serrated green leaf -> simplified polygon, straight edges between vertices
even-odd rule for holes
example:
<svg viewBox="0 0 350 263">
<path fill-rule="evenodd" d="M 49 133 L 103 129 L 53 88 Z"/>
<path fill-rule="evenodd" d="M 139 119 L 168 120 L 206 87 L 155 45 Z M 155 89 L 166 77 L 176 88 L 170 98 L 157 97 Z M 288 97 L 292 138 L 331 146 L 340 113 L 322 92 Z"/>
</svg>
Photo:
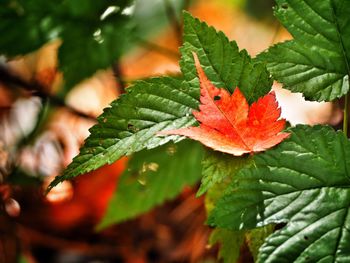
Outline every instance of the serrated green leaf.
<svg viewBox="0 0 350 263">
<path fill-rule="evenodd" d="M 164 202 L 175 197 L 187 185 L 192 185 L 200 179 L 201 175 L 201 161 L 203 154 L 203 149 L 201 145 L 192 141 L 186 140 L 177 144 L 171 143 L 155 149 L 142 151 L 133 155 L 129 163 L 127 171 L 121 177 L 117 186 L 117 190 L 111 200 L 107 212 L 98 228 L 104 228 L 112 224 L 120 222 L 135 217 Z"/>
<path fill-rule="evenodd" d="M 243 93 L 250 104 L 271 90 L 272 80 L 269 76 L 264 64 L 253 61 L 245 50 L 239 52 L 236 42 L 230 42 L 223 32 L 218 32 L 212 27 L 210 27 L 205 23 L 193 17 L 188 13 L 184 12 L 184 44 L 180 51 L 182 55 L 180 65 L 185 78 L 191 86 L 198 88 L 199 84 L 193 58 L 192 52 L 196 53 L 206 74 L 214 85 L 221 88 L 225 88 L 231 92 L 238 86 Z"/>
<path fill-rule="evenodd" d="M 192 110 L 198 107 L 198 100 L 190 95 L 193 89 L 180 79 L 170 78 L 165 77 L 163 78 L 155 78 L 143 81 L 136 82 L 134 86 L 127 89 L 127 93 L 123 95 L 112 103 L 110 108 L 106 108 L 104 112 L 98 119 L 98 123 L 90 129 L 91 134 L 86 141 L 79 154 L 68 167 L 61 176 L 59 176 L 51 183 L 50 188 L 56 185 L 60 182 L 98 168 L 105 164 L 110 164 L 117 160 L 121 157 L 145 149 L 151 149 L 162 145 L 172 140 L 177 141 L 183 139 L 178 136 L 172 136 L 164 137 L 156 136 L 156 133 L 165 129 L 176 129 L 189 126 L 194 125 L 196 121 L 192 115 Z"/>
<path fill-rule="evenodd" d="M 335 132 L 332 128 L 325 126 L 298 126 L 291 130 L 292 136 L 273 149 L 255 156 L 255 167 L 241 170 L 237 177 L 233 193 L 222 197 L 218 202 L 208 221 L 212 225 L 236 230 L 253 228 L 274 223 L 286 223 L 285 227 L 271 235 L 260 249 L 259 262 L 350 262 L 350 256 L 350 141 L 340 132 Z"/>
<path fill-rule="evenodd" d="M 204 158 L 202 164 L 203 177 L 201 181 L 201 185 L 197 193 L 197 196 L 204 194 L 209 188 L 218 183 L 221 183 L 225 178 L 230 177 L 232 180 L 233 175 L 237 173 L 241 168 L 250 163 L 250 158 L 246 156 L 242 157 L 236 157 L 232 155 L 210 150 L 207 150 Z"/>
<path fill-rule="evenodd" d="M 244 231 L 235 231 L 224 229 L 214 229 L 211 234 L 209 238 L 209 244 L 212 245 L 219 243 L 220 245 L 220 249 L 218 254 L 218 258 L 223 260 L 223 262 L 228 263 L 236 263 L 239 258 L 240 254 L 240 248 L 241 246 L 244 242 Z"/>
<path fill-rule="evenodd" d="M 177 141 L 183 138 L 177 136 L 157 137 L 156 133 L 161 130 L 182 128 L 194 125 L 196 122 L 191 112 L 198 107 L 199 85 L 192 85 L 192 81 L 188 79 L 184 81 L 171 78 L 158 78 L 137 82 L 134 86 L 129 88 L 127 93 L 118 100 L 114 101 L 111 105 L 99 118 L 99 123 L 90 130 L 91 134 L 81 151 L 65 171 L 63 175 L 56 178 L 51 184 L 49 189 L 62 181 L 98 168 L 105 164 L 113 162 L 122 156 L 137 152 L 143 149 L 150 149 L 164 144 L 171 140 Z M 254 64 L 245 52 L 237 53 L 230 45 L 229 49 L 232 54 L 231 59 L 237 55 L 246 66 L 241 68 L 234 66 L 227 72 L 223 71 L 222 75 L 235 74 L 243 70 L 245 73 L 240 74 L 241 82 L 245 81 L 251 89 L 246 91 L 253 92 L 248 96 L 251 100 L 259 94 L 263 95 L 270 89 L 271 81 L 266 75 L 266 70 L 260 71 L 247 71 L 248 68 L 261 68 L 263 64 Z M 231 45 L 222 33 L 215 33 L 214 29 L 206 26 L 187 14 L 185 21 L 185 28 L 192 27 L 188 23 L 200 24 L 204 29 L 202 36 L 214 41 L 214 43 L 225 43 Z M 188 76 L 186 68 L 189 67 L 191 72 L 195 71 L 193 61 L 187 62 L 182 60 L 183 73 Z M 190 45 L 191 41 L 185 33 L 185 46 Z M 245 79 L 244 74 L 252 74 L 252 80 Z M 190 50 L 185 48 L 183 58 L 186 58 Z M 221 56 L 208 56 L 218 62 Z M 255 87 L 250 85 L 258 80 Z M 193 47 L 193 52 L 201 49 Z M 267 85 L 263 85 L 260 83 L 270 83 Z"/>
<path fill-rule="evenodd" d="M 350 55 L 350 0 L 325 0 L 321 1 L 303 0 L 277 0 L 277 6 L 275 9 L 275 15 L 294 37 L 294 40 L 279 44 L 272 47 L 266 52 L 259 56 L 259 60 L 267 62 L 267 67 L 275 79 L 284 84 L 284 87 L 294 92 L 302 92 L 307 99 L 321 101 L 331 101 L 344 95 L 349 91 Z"/>
</svg>

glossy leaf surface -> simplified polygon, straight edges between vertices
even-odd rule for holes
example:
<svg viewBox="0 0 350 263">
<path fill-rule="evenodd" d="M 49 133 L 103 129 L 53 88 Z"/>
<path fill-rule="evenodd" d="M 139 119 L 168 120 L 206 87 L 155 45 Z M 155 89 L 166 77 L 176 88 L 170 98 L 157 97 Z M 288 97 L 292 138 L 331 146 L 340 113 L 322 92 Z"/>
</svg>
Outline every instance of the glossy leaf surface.
<svg viewBox="0 0 350 263">
<path fill-rule="evenodd" d="M 90 129 L 91 134 L 86 141 L 79 154 L 68 167 L 65 171 L 63 175 L 58 177 L 52 182 L 51 187 L 62 181 L 101 167 L 102 165 L 112 163 L 121 157 L 145 149 L 151 149 L 164 144 L 172 140 L 178 140 L 178 136 L 170 136 L 166 138 L 155 136 L 156 132 L 169 128 L 177 128 L 189 126 L 194 124 L 195 120 L 191 113 L 193 109 L 197 107 L 198 103 L 197 99 L 189 95 L 191 88 L 180 79 L 168 78 L 156 78 L 143 81 L 139 81 L 132 87 L 127 89 L 127 93 L 123 95 L 117 100 L 112 103 L 110 108 L 106 108 L 104 112 L 98 119 L 98 123 Z"/>
<path fill-rule="evenodd" d="M 56 178 L 51 187 L 64 180 L 95 169 L 107 163 L 111 163 L 121 157 L 141 150 L 154 148 L 164 144 L 171 140 L 178 141 L 180 136 L 170 136 L 163 138 L 154 136 L 157 132 L 167 129 L 176 129 L 194 125 L 196 121 L 191 112 L 198 107 L 200 90 L 196 74 L 188 73 L 195 71 L 193 59 L 187 60 L 188 53 L 193 56 L 189 48 L 193 48 L 195 52 L 203 47 L 211 51 L 209 41 L 230 51 L 231 63 L 242 63 L 234 59 L 240 54 L 234 44 L 230 43 L 222 33 L 218 33 L 213 29 L 193 18 L 186 12 L 184 24 L 185 29 L 184 46 L 182 53 L 181 69 L 187 79 L 183 80 L 172 78 L 160 78 L 141 81 L 128 88 L 126 94 L 111 104 L 99 118 L 99 123 L 90 130 L 91 134 L 80 153 L 66 170 L 62 176 Z M 216 67 L 217 73 L 222 71 L 224 75 L 231 74 L 240 76 L 242 80 L 246 78 L 240 72 L 251 77 L 247 83 L 255 88 L 248 89 L 255 95 L 250 97 L 250 101 L 267 93 L 271 86 L 272 82 L 262 64 L 256 65 L 249 59 L 245 60 L 245 70 L 241 67 L 234 66 L 228 71 Z M 210 58 L 217 64 L 222 58 L 222 53 L 211 52 Z M 189 35 L 193 33 L 201 36 L 200 46 L 194 46 L 194 40 Z M 231 85 L 236 83 L 226 82 Z M 260 70 L 254 70 L 257 66 Z M 206 39 L 205 44 L 202 42 Z"/>
<path fill-rule="evenodd" d="M 332 128 L 325 126 L 298 126 L 292 130 L 292 136 L 274 149 L 255 156 L 255 167 L 241 170 L 237 176 L 232 191 L 221 198 L 208 220 L 209 224 L 234 230 L 249 229 L 274 223 L 286 223 L 286 226 L 270 235 L 260 250 L 258 262 L 348 262 L 350 258 L 350 211 L 350 157 L 350 141 L 340 132 L 335 132 Z"/>
<path fill-rule="evenodd" d="M 320 1 L 308 0 L 277 0 L 277 5 L 275 9 L 275 15 L 294 37 L 294 40 L 288 41 L 271 47 L 266 53 L 262 53 L 258 58 L 262 61 L 267 62 L 267 67 L 275 79 L 284 84 L 284 87 L 294 92 L 302 92 L 307 99 L 321 101 L 331 101 L 344 95 L 349 91 L 350 55 L 350 0 L 324 0 Z"/>
<path fill-rule="evenodd" d="M 216 30 L 185 12 L 184 15 L 184 44 L 180 51 L 182 55 L 180 64 L 184 77 L 191 86 L 195 87 L 199 87 L 195 65 L 193 57 L 193 51 L 197 54 L 204 70 L 206 74 L 215 86 L 223 88 L 232 93 L 235 88 L 239 87 L 250 105 L 253 102 L 270 91 L 272 84 L 272 80 L 269 75 L 264 64 L 252 60 L 245 50 L 239 51 L 238 47 L 235 41 L 229 41 L 223 32 Z"/>
<path fill-rule="evenodd" d="M 161 132 L 160 134 L 175 135 L 183 135 L 198 141 L 215 150 L 239 156 L 245 153 L 260 152 L 272 147 L 279 143 L 289 135 L 288 133 L 281 133 L 285 125 L 285 120 L 278 120 L 281 112 L 277 103 L 274 92 L 272 92 L 259 99 L 250 106 L 238 87 L 235 89 L 232 95 L 226 90 L 215 87 L 208 79 L 201 67 L 198 57 L 194 54 L 196 67 L 200 81 L 201 94 L 199 110 L 192 113 L 200 124 L 200 127 L 192 127 Z"/>
</svg>

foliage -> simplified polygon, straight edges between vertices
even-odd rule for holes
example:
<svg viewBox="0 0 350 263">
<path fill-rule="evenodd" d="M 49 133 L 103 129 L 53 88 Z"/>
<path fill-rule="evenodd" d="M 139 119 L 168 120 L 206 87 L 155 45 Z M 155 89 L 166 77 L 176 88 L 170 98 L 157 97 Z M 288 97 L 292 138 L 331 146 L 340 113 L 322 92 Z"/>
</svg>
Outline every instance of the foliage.
<svg viewBox="0 0 350 263">
<path fill-rule="evenodd" d="M 200 179 L 201 175 L 201 161 L 203 153 L 202 146 L 196 143 L 186 140 L 176 144 L 170 143 L 158 148 L 150 150 L 144 150 L 133 155 L 129 163 L 128 168 L 121 177 L 117 185 L 118 190 L 115 193 L 110 202 L 108 211 L 99 226 L 99 228 L 103 228 L 112 224 L 127 220 L 136 216 L 165 201 L 175 197 L 182 190 L 185 185 L 192 185 Z"/>
<path fill-rule="evenodd" d="M 116 101 L 112 102 L 111 107 L 106 109 L 104 113 L 97 119 L 99 123 L 90 129 L 91 134 L 85 143 L 79 154 L 68 167 L 63 175 L 57 178 L 52 182 L 51 187 L 63 180 L 71 178 L 83 173 L 96 169 L 107 163 L 112 163 L 121 157 L 145 149 L 151 149 L 169 142 L 173 138 L 168 138 L 156 137 L 155 133 L 166 128 L 178 128 L 193 125 L 195 121 L 191 114 L 192 110 L 197 107 L 198 101 L 190 95 L 194 90 L 180 79 L 162 77 L 164 78 L 156 78 L 138 82 Z"/>
<path fill-rule="evenodd" d="M 236 232 L 236 231 L 229 230 L 225 229 L 218 228 L 214 229 L 210 236 L 209 240 L 209 244 L 212 245 L 216 243 L 219 243 L 221 247 L 218 256 L 219 259 L 223 259 L 225 263 L 233 263 L 237 262 L 238 259 L 240 254 L 240 248 L 243 243 L 244 243 L 244 235 L 243 231 Z"/>
<path fill-rule="evenodd" d="M 171 140 L 178 141 L 180 136 L 157 137 L 156 133 L 162 130 L 176 129 L 196 124 L 191 112 L 198 107 L 199 91 L 199 84 L 196 74 L 189 75 L 188 68 L 195 72 L 194 61 L 191 53 L 189 47 L 198 45 L 198 55 L 201 62 L 207 65 L 204 69 L 206 74 L 210 76 L 212 71 L 222 72 L 222 75 L 215 75 L 219 78 L 224 77 L 226 81 L 224 87 L 231 89 L 241 82 L 243 86 L 242 93 L 246 92 L 248 101 L 255 99 L 267 93 L 271 85 L 271 81 L 266 70 L 261 63 L 256 63 L 250 59 L 245 51 L 239 52 L 235 42 L 229 42 L 222 32 L 216 32 L 214 29 L 185 13 L 184 36 L 184 46 L 181 51 L 182 55 L 181 68 L 186 80 L 167 77 L 150 79 L 136 82 L 133 86 L 127 89 L 127 93 L 112 103 L 98 119 L 99 123 L 90 130 L 91 134 L 79 154 L 68 167 L 62 175 L 58 177 L 52 182 L 51 187 L 62 181 L 97 168 L 107 163 L 112 163 L 122 156 L 127 155 L 141 150 L 154 148 L 162 145 Z M 217 71 L 216 67 L 220 66 L 219 61 L 228 60 L 232 62 L 241 61 L 236 66 Z M 200 39 L 190 37 L 194 32 L 201 35 Z M 233 73 L 239 82 L 229 76 Z M 263 91 L 259 90 L 263 84 Z M 204 48 L 207 53 L 202 53 Z M 221 52 L 224 48 L 225 53 Z"/>
<path fill-rule="evenodd" d="M 167 130 L 159 134 L 166 135 L 182 135 L 201 142 L 202 144 L 215 150 L 238 156 L 248 153 L 263 151 L 276 145 L 289 136 L 289 134 L 280 132 L 285 128 L 285 119 L 279 120 L 281 111 L 278 107 L 274 91 L 259 99 L 249 107 L 248 102 L 238 87 L 234 91 L 231 96 L 227 90 L 215 87 L 207 78 L 200 65 L 197 55 L 194 52 L 195 65 L 199 76 L 201 93 L 199 111 L 194 111 L 193 115 L 200 124 L 200 127 L 192 127 L 173 130 Z"/>
<path fill-rule="evenodd" d="M 6 0 L 2 5 L 0 13 L 1 21 L 0 30 L 3 36 L 0 46 L 0 52 L 10 57 L 27 53 L 37 49 L 47 42 L 58 39 L 62 41 L 58 52 L 59 68 L 64 74 L 66 88 L 70 88 L 82 80 L 90 76 L 98 69 L 107 68 L 122 55 L 129 43 L 133 26 L 129 16 L 124 14 L 123 10 L 133 3 L 129 0 L 117 1 L 86 1 L 82 2 L 58 0 L 49 2 L 45 1 L 29 0 L 24 1 L 18 0 Z"/>
<path fill-rule="evenodd" d="M 193 185 L 200 177 L 201 148 L 177 135 L 157 136 L 162 131 L 180 129 L 198 125 L 194 116 L 198 114 L 200 87 L 192 52 L 198 55 L 197 69 L 203 67 L 202 82 L 205 75 L 228 98 L 236 98 L 229 106 L 235 110 L 240 103 L 254 112 L 254 107 L 267 97 L 272 85 L 272 77 L 294 92 L 300 92 L 309 100 L 330 101 L 344 96 L 348 106 L 350 47 L 350 0 L 277 0 L 275 15 L 290 32 L 295 39 L 273 46 L 253 60 L 244 49 L 240 52 L 235 41 L 229 41 L 225 35 L 188 14 L 184 13 L 184 32 L 180 63 L 182 76 L 154 78 L 136 82 L 125 94 L 111 104 L 98 119 L 80 152 L 63 174 L 55 179 L 50 186 L 113 162 L 125 155 L 136 154 L 130 159 L 129 168 L 120 179 L 118 189 L 100 226 L 105 227 L 113 223 L 129 219 L 175 196 L 184 185 Z M 202 183 L 198 195 L 207 192 L 208 224 L 215 227 L 210 243 L 222 243 L 220 255 L 228 262 L 237 260 L 242 242 L 246 242 L 257 262 L 350 262 L 350 223 L 349 219 L 350 195 L 350 141 L 344 134 L 327 126 L 303 126 L 288 129 L 292 136 L 275 147 L 250 157 L 236 157 L 218 153 L 211 153 L 204 158 Z M 114 43 L 131 31 L 131 25 L 121 10 L 128 6 L 129 1 L 119 2 L 120 10 L 105 19 L 100 19 L 101 12 L 109 6 L 106 1 L 93 2 L 88 0 L 82 5 L 65 1 L 50 3 L 41 3 L 46 7 L 44 12 L 30 1 L 13 1 L 5 0 L 4 5 L 9 8 L 0 10 L 0 16 L 7 18 L 0 28 L 6 37 L 0 46 L 0 52 L 9 55 L 13 55 L 34 50 L 44 43 L 59 36 L 62 41 L 59 57 L 68 84 L 72 85 L 96 70 L 109 65 L 119 57 L 127 40 L 123 38 L 118 48 Z M 262 107 L 275 122 L 277 108 L 274 101 L 268 100 Z M 10 41 L 20 38 L 10 27 L 15 20 L 23 34 L 19 45 L 8 48 Z M 268 136 L 279 134 L 270 122 L 264 122 L 259 130 L 275 131 Z M 210 117 L 211 108 L 206 115 L 212 128 L 218 129 L 223 124 Z M 90 54 L 82 71 L 76 74 L 76 70 L 86 52 Z M 70 51 L 83 40 L 87 50 Z M 86 28 L 84 21 L 92 21 L 92 27 Z M 276 223 L 278 229 L 266 239 Z M 119 24 L 120 32 L 116 32 L 111 27 Z M 66 61 L 75 61 L 74 65 L 65 66 Z M 348 125 L 348 119 L 344 118 L 344 128 Z M 177 148 L 173 156 L 168 150 Z M 349 114 L 345 106 L 345 117 Z M 56 15 L 47 17 L 50 12 Z M 78 76 L 71 79 L 70 74 Z M 100 55 L 94 54 L 95 49 Z"/>
<path fill-rule="evenodd" d="M 288 223 L 285 227 L 270 236 L 260 250 L 258 262 L 316 262 L 322 260 L 337 262 L 346 262 L 350 260 L 350 253 L 349 249 L 350 241 L 349 221 L 350 193 L 349 188 L 350 172 L 350 142 L 341 132 L 337 132 L 326 126 L 298 126 L 291 130 L 292 134 L 291 138 L 283 142 L 276 148 L 255 156 L 255 165 L 239 172 L 234 183 L 235 190 L 220 199 L 208 220 L 209 224 L 234 230 L 249 229 L 274 223 Z"/>
<path fill-rule="evenodd" d="M 182 56 L 180 62 L 181 69 L 184 77 L 191 87 L 198 88 L 198 81 L 196 69 L 193 58 L 193 53 L 197 54 L 200 62 L 209 80 L 217 87 L 225 88 L 232 93 L 235 88 L 239 87 L 247 100 L 250 104 L 262 96 L 269 92 L 272 84 L 272 80 L 269 76 L 264 64 L 251 59 L 246 50 L 239 51 L 235 41 L 229 41 L 223 32 L 218 32 L 213 28 L 193 17 L 189 13 L 184 13 L 184 27 L 183 40 L 184 44 L 181 48 L 181 52 Z"/>
<path fill-rule="evenodd" d="M 266 53 L 261 54 L 259 59 L 266 62 L 268 69 L 275 79 L 283 83 L 285 88 L 289 89 L 294 92 L 302 92 L 305 97 L 310 100 L 325 101 L 331 101 L 344 95 L 349 92 L 350 54 L 350 21 L 349 17 L 350 9 L 350 0 L 326 0 L 322 1 L 298 0 L 277 0 L 277 6 L 275 9 L 275 15 L 279 20 L 289 31 L 293 35 L 294 39 L 271 47 Z"/>
<path fill-rule="evenodd" d="M 243 167 L 249 164 L 250 158 L 243 157 L 239 158 L 234 158 L 230 155 L 215 151 L 211 151 L 207 150 L 205 154 L 202 163 L 202 178 L 200 187 L 197 193 L 198 196 L 202 195 L 206 192 L 213 186 L 225 182 L 227 177 L 231 178 L 237 171 Z"/>
<path fill-rule="evenodd" d="M 59 69 L 64 75 L 66 91 L 82 80 L 90 76 L 100 69 L 105 69 L 118 61 L 121 56 L 141 39 L 146 39 L 148 35 L 157 30 L 165 24 L 167 20 L 164 14 L 164 4 L 141 0 L 104 1 L 93 1 L 89 0 L 83 2 L 59 0 L 47 2 L 40 0 L 4 0 L 0 5 L 0 17 L 2 22 L 0 26 L 0 32 L 2 32 L 2 40 L 0 44 L 0 54 L 12 57 L 29 53 L 38 49 L 46 43 L 59 39 L 61 43 L 58 52 Z M 173 3 L 175 10 L 180 10 L 183 5 L 182 0 Z"/>
</svg>

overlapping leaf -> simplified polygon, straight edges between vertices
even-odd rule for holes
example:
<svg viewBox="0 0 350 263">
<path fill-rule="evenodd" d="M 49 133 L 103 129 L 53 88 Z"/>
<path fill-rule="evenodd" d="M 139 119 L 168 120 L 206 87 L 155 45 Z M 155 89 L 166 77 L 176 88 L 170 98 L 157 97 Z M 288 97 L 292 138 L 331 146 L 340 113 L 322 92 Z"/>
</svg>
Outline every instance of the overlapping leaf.
<svg viewBox="0 0 350 263">
<path fill-rule="evenodd" d="M 287 223 L 285 227 L 271 235 L 260 250 L 258 262 L 348 262 L 350 258 L 350 158 L 350 142 L 343 133 L 337 132 L 326 126 L 298 126 L 292 130 L 292 136 L 274 149 L 255 156 L 255 167 L 241 170 L 234 185 L 235 189 L 220 199 L 209 219 L 211 225 L 237 230 L 254 228 L 272 223 Z"/>
<path fill-rule="evenodd" d="M 234 157 L 231 155 L 215 151 L 209 151 L 209 149 L 206 153 L 202 162 L 202 174 L 203 176 L 200 187 L 197 194 L 199 196 L 203 194 L 210 188 L 216 184 L 223 182 L 228 176 L 231 181 L 234 176 L 241 168 L 250 164 L 250 157 Z"/>
<path fill-rule="evenodd" d="M 310 0 L 277 0 L 277 6 L 275 9 L 275 15 L 294 37 L 294 40 L 275 45 L 269 49 L 266 53 L 262 53 L 259 57 L 260 60 L 267 62 L 267 66 L 274 78 L 284 84 L 284 86 L 294 92 L 302 92 L 307 99 L 321 101 L 329 101 L 342 96 L 349 91 L 350 55 L 350 0 L 324 0 L 320 1 Z"/>
<path fill-rule="evenodd" d="M 183 35 L 184 44 L 181 50 L 182 57 L 180 62 L 181 68 L 185 78 L 191 86 L 198 87 L 198 81 L 192 53 L 195 52 L 198 56 L 206 74 L 215 86 L 226 89 L 232 93 L 235 88 L 239 87 L 250 104 L 271 90 L 272 80 L 269 76 L 264 64 L 253 61 L 245 50 L 239 51 L 236 42 L 232 41 L 230 42 L 223 32 L 218 32 L 212 27 L 210 27 L 205 23 L 193 17 L 188 13 L 184 13 L 184 37 Z"/>
<path fill-rule="evenodd" d="M 187 140 L 176 144 L 171 143 L 155 149 L 142 151 L 132 156 L 127 169 L 118 182 L 117 189 L 113 196 L 106 214 L 100 224 L 99 228 L 103 228 L 109 225 L 123 221 L 139 215 L 160 204 L 167 200 L 173 198 L 187 185 L 191 185 L 197 182 L 201 176 L 201 161 L 203 153 L 203 147 L 199 144 Z"/>
<path fill-rule="evenodd" d="M 263 151 L 276 145 L 290 135 L 282 132 L 285 125 L 285 120 L 278 120 L 281 112 L 278 106 L 274 92 L 272 92 L 259 99 L 249 107 L 248 102 L 237 86 L 232 95 L 226 90 L 215 87 L 207 77 L 201 67 L 200 63 L 196 54 L 194 52 L 195 65 L 199 76 L 201 93 L 199 111 L 194 111 L 193 114 L 200 123 L 200 127 L 192 127 L 173 130 L 167 130 L 159 133 L 165 135 L 183 135 L 198 141 L 215 150 L 231 154 L 236 156 L 240 156 L 245 153 L 249 153 Z"/>
<path fill-rule="evenodd" d="M 68 167 L 65 171 L 63 175 L 58 177 L 52 182 L 51 187 L 62 181 L 98 168 L 105 164 L 112 163 L 121 157 L 145 149 L 151 149 L 164 144 L 168 142 L 172 139 L 177 140 L 179 136 L 171 136 L 164 138 L 155 136 L 156 132 L 166 129 L 180 128 L 195 124 L 195 120 L 191 113 L 193 109 L 197 107 L 199 101 L 189 95 L 193 89 L 185 84 L 181 79 L 165 78 L 156 78 L 138 82 L 117 100 L 112 103 L 110 108 L 106 108 L 104 112 L 98 119 L 98 124 L 90 129 L 91 135 L 89 136 L 79 154 Z"/>
<path fill-rule="evenodd" d="M 251 101 L 266 93 L 270 90 L 272 82 L 262 64 L 255 64 L 243 53 L 239 53 L 235 44 L 227 40 L 223 33 L 218 33 L 212 28 L 185 14 L 185 35 L 183 53 L 183 58 L 181 63 L 182 71 L 186 77 L 186 81 L 170 78 L 161 78 L 142 81 L 127 89 L 127 93 L 111 104 L 111 108 L 106 109 L 104 113 L 99 118 L 99 123 L 91 129 L 91 133 L 79 155 L 61 176 L 56 179 L 51 186 L 55 185 L 61 181 L 95 169 L 107 163 L 111 163 L 122 156 L 145 149 L 151 149 L 166 143 L 170 140 L 178 140 L 180 136 L 169 136 L 165 139 L 154 135 L 161 130 L 187 127 L 195 124 L 195 120 L 192 115 L 192 111 L 198 107 L 199 91 L 199 85 L 196 74 L 191 77 L 188 71 L 195 72 L 193 60 L 188 60 L 187 57 L 191 47 L 195 50 L 206 49 L 210 54 L 210 61 L 206 57 L 204 62 L 217 72 L 222 72 L 220 76 L 228 76 L 232 74 L 242 79 L 241 84 L 246 83 L 250 96 Z M 229 70 L 218 68 L 219 61 L 229 63 Z M 225 50 L 225 53 L 212 52 L 213 45 Z M 201 36 L 200 41 L 189 36 L 193 33 Z M 237 83 L 233 81 L 227 81 L 226 84 L 233 88 Z M 221 61 L 224 57 L 229 61 Z M 198 47 L 192 46 L 198 42 Z M 250 74 L 251 79 L 246 78 Z"/>
</svg>

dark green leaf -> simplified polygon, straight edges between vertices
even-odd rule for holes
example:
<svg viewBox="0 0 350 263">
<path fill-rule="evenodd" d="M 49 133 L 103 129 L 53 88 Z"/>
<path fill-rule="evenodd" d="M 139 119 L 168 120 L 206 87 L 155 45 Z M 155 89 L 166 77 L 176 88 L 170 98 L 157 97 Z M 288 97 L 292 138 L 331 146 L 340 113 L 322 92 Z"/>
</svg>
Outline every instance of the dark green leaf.
<svg viewBox="0 0 350 263">
<path fill-rule="evenodd" d="M 190 96 L 193 89 L 181 80 L 173 78 L 157 78 L 136 82 L 134 86 L 127 89 L 127 93 L 123 95 L 112 103 L 110 108 L 105 109 L 104 113 L 98 118 L 98 124 L 90 129 L 91 134 L 80 151 L 80 153 L 67 168 L 62 176 L 57 177 L 51 184 L 51 187 L 62 181 L 98 168 L 105 164 L 110 164 L 117 160 L 121 157 L 145 149 L 152 149 L 173 140 L 177 141 L 181 138 L 177 136 L 160 137 L 155 134 L 163 129 L 175 129 L 194 125 L 196 121 L 192 115 L 192 110 L 198 107 L 198 103 L 197 99 Z"/>
<path fill-rule="evenodd" d="M 197 194 L 199 196 L 205 193 L 209 188 L 218 183 L 221 183 L 225 178 L 230 177 L 230 179 L 243 167 L 250 164 L 250 157 L 236 157 L 229 154 L 225 154 L 223 153 L 210 150 L 207 150 L 204 158 L 202 163 L 203 169 L 203 176 L 200 187 Z"/>
<path fill-rule="evenodd" d="M 321 101 L 329 101 L 342 96 L 347 93 L 349 89 L 350 57 L 350 0 L 325 0 L 321 1 L 301 0 L 277 0 L 277 6 L 275 9 L 275 15 L 294 37 L 294 40 L 272 46 L 266 53 L 262 53 L 259 57 L 260 60 L 267 62 L 267 67 L 275 79 L 284 84 L 284 86 L 294 92 L 302 92 L 307 99 Z"/>
<path fill-rule="evenodd" d="M 156 149 L 142 151 L 132 156 L 129 162 L 128 169 L 122 176 L 118 184 L 117 189 L 110 203 L 106 214 L 98 228 L 103 228 L 115 223 L 123 221 L 139 215 L 160 204 L 167 200 L 174 198 L 187 185 L 192 185 L 200 179 L 201 175 L 201 161 L 203 153 L 203 149 L 201 145 L 194 142 L 186 140 L 177 144 L 171 143 Z"/>
<path fill-rule="evenodd" d="M 115 1 L 104 0 L 96 1 L 92 0 L 76 1 L 57 0 L 53 1 L 33 0 L 7 0 L 0 4 L 0 31 L 2 35 L 0 46 L 0 54 L 4 54 L 10 57 L 18 55 L 22 55 L 40 48 L 44 44 L 50 41 L 59 39 L 63 42 L 58 51 L 59 63 L 59 68 L 64 74 L 66 89 L 72 88 L 77 83 L 93 74 L 99 69 L 105 69 L 118 59 L 130 44 L 131 34 L 133 26 L 129 17 L 123 14 L 124 8 L 131 4 L 132 0 Z"/>
<path fill-rule="evenodd" d="M 274 223 L 286 223 L 285 227 L 271 235 L 260 249 L 259 262 L 350 262 L 350 256 L 350 152 L 350 141 L 340 132 L 335 132 L 332 128 L 325 126 L 298 126 L 292 129 L 292 137 L 273 149 L 255 156 L 255 167 L 241 170 L 234 185 L 236 190 L 222 197 L 218 202 L 208 221 L 212 225 L 236 230 L 249 229 Z"/>
<path fill-rule="evenodd" d="M 59 68 L 63 72 L 66 86 L 69 89 L 79 82 L 95 73 L 97 69 L 104 69 L 111 66 L 122 54 L 130 44 L 130 40 L 132 29 L 132 25 L 128 16 L 119 15 L 111 18 L 104 23 L 94 26 L 86 27 L 86 21 L 73 21 L 66 24 L 61 36 L 64 40 L 59 49 L 58 57 L 59 59 Z"/>
<path fill-rule="evenodd" d="M 180 62 L 181 68 L 185 78 L 191 86 L 198 88 L 199 84 L 193 58 L 192 52 L 197 53 L 202 66 L 209 79 L 218 87 L 225 88 L 232 92 L 238 86 L 243 93 L 250 104 L 271 90 L 272 80 L 269 76 L 264 64 L 253 62 L 245 50 L 239 52 L 237 45 L 234 41 L 230 42 L 223 32 L 218 32 L 213 28 L 193 17 L 189 13 L 184 13 L 184 44 L 181 49 L 182 57 Z"/>
<path fill-rule="evenodd" d="M 59 29 L 51 14 L 56 7 L 61 1 L 45 1 L 41 0 L 35 1 L 31 0 L 23 1 L 19 1 L 5 0 L 0 3 L 0 17 L 1 21 L 0 26 L 1 37 L 0 46 L 0 53 L 10 57 L 18 55 L 22 55 L 28 53 L 37 49 L 47 42 L 57 37 Z"/>
</svg>

